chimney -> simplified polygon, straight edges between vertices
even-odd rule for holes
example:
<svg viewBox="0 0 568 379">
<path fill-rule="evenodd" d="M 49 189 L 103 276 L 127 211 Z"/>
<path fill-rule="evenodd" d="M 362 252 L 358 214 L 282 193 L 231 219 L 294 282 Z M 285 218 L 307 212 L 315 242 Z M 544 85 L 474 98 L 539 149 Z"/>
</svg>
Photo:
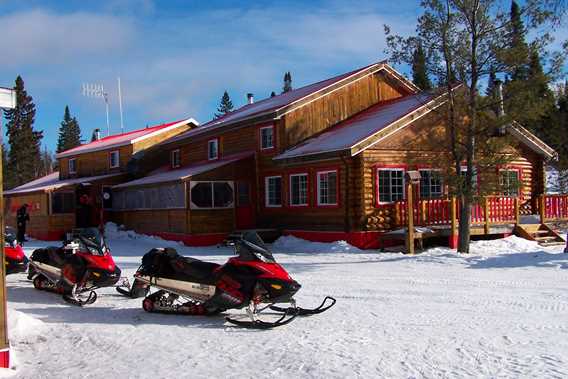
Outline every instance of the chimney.
<svg viewBox="0 0 568 379">
<path fill-rule="evenodd" d="M 97 128 L 93 130 L 92 139 L 91 137 L 91 142 L 95 141 L 100 140 L 100 130 L 101 129 Z"/>
<path fill-rule="evenodd" d="M 254 97 L 253 93 L 247 93 L 247 103 L 249 104 L 253 104 L 254 102 Z"/>
</svg>

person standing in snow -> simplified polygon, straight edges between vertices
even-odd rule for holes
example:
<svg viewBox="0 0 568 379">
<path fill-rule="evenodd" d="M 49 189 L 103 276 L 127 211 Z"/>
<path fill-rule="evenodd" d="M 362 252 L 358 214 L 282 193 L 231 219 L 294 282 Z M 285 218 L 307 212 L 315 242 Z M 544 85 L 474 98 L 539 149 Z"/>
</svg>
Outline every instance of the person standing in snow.
<svg viewBox="0 0 568 379">
<path fill-rule="evenodd" d="M 25 238 L 26 228 L 27 223 L 30 219 L 27 209 L 29 204 L 25 203 L 17 210 L 17 239 L 18 243 L 22 246 L 26 240 Z"/>
</svg>

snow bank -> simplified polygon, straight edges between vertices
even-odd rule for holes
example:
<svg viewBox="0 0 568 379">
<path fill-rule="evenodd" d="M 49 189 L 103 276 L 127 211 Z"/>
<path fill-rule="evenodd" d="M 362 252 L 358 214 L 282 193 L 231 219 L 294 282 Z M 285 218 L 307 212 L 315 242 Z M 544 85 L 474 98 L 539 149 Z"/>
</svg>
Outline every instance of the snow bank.
<svg viewBox="0 0 568 379">
<path fill-rule="evenodd" d="M 123 226 L 119 226 L 112 222 L 107 222 L 105 225 L 105 235 L 106 239 L 123 240 L 135 239 L 137 240 L 160 241 L 164 241 L 158 237 L 139 234 L 134 231 L 130 230 L 125 230 Z"/>
<path fill-rule="evenodd" d="M 345 241 L 337 241 L 329 243 L 317 242 L 312 242 L 292 236 L 280 236 L 272 245 L 272 251 L 279 253 L 363 253 L 363 251 L 351 245 Z"/>
</svg>

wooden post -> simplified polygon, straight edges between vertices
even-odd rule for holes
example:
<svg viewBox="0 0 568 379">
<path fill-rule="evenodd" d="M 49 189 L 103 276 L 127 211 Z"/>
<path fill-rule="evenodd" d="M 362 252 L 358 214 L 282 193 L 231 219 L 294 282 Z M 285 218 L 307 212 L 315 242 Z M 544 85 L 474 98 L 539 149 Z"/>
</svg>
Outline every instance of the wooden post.
<svg viewBox="0 0 568 379">
<path fill-rule="evenodd" d="M 414 214 L 413 193 L 413 185 L 409 182 L 407 185 L 407 229 L 406 248 L 408 254 L 415 254 L 414 239 L 414 222 L 413 218 Z"/>
<path fill-rule="evenodd" d="M 520 201 L 519 197 L 515 197 L 514 199 L 514 203 L 515 219 L 516 226 L 520 225 Z"/>
<path fill-rule="evenodd" d="M 426 214 L 427 210 L 426 201 L 422 200 L 424 201 L 420 201 L 421 215 L 421 221 L 422 225 L 427 225 L 427 218 Z"/>
<path fill-rule="evenodd" d="M 544 224 L 546 220 L 546 216 L 545 201 L 545 195 L 543 194 L 542 193 L 539 197 L 539 206 L 540 220 L 541 224 Z"/>
<path fill-rule="evenodd" d="M 486 197 L 484 197 L 484 232 L 487 236 L 489 234 L 490 226 L 490 220 L 489 218 L 490 214 L 489 203 L 489 199 L 486 195 Z"/>
<path fill-rule="evenodd" d="M 458 245 L 458 241 L 457 218 L 457 204 L 456 197 L 452 195 L 450 202 L 450 212 L 451 226 L 451 230 L 449 239 L 449 247 L 452 249 L 457 249 Z"/>
</svg>

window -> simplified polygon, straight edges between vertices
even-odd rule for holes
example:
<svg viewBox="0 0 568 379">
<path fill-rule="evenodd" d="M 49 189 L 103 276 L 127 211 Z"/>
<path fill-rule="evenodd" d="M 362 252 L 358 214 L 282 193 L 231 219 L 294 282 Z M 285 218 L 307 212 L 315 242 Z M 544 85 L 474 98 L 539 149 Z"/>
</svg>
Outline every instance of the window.
<svg viewBox="0 0 568 379">
<path fill-rule="evenodd" d="M 280 207 L 282 204 L 282 177 L 280 176 L 265 177 L 265 203 L 267 207 Z"/>
<path fill-rule="evenodd" d="M 69 174 L 74 174 L 77 172 L 76 163 L 76 158 L 71 158 L 73 159 L 69 159 L 68 164 L 68 168 Z"/>
<path fill-rule="evenodd" d="M 377 171 L 377 181 L 378 197 L 379 203 L 389 203 L 405 199 L 404 198 L 404 169 L 387 169 L 379 168 Z"/>
<path fill-rule="evenodd" d="M 318 194 L 317 197 L 318 205 L 338 205 L 337 198 L 337 171 L 335 170 L 333 171 L 326 171 L 317 173 L 317 190 Z"/>
<path fill-rule="evenodd" d="M 274 148 L 274 130 L 273 126 L 268 126 L 270 127 L 266 127 L 260 128 L 260 136 L 261 150 L 266 150 Z"/>
<path fill-rule="evenodd" d="M 180 150 L 178 149 L 171 151 L 171 167 L 173 168 L 177 168 L 181 166 L 181 159 Z"/>
<path fill-rule="evenodd" d="M 308 174 L 305 173 L 301 174 L 294 174 L 290 175 L 290 206 L 304 206 L 308 205 Z"/>
<path fill-rule="evenodd" d="M 191 182 L 191 208 L 195 209 L 231 208 L 233 204 L 233 187 L 232 182 Z"/>
<path fill-rule="evenodd" d="M 118 168 L 120 164 L 119 157 L 119 151 L 111 151 L 109 155 L 109 164 L 110 168 Z"/>
<path fill-rule="evenodd" d="M 208 140 L 208 158 L 209 160 L 213 160 L 218 159 L 219 155 L 218 144 L 219 146 L 219 141 L 218 139 Z"/>
<path fill-rule="evenodd" d="M 520 183 L 519 172 L 518 170 L 500 170 L 499 176 L 502 196 L 506 196 L 515 197 L 519 196 Z"/>
<path fill-rule="evenodd" d="M 176 209 L 185 208 L 185 185 L 182 183 L 177 183 L 173 184 L 167 184 L 144 188 L 131 188 L 120 190 L 113 190 L 111 199 L 113 210 L 130 210 L 153 209 Z"/>
<path fill-rule="evenodd" d="M 52 214 L 74 213 L 75 207 L 75 197 L 74 193 L 70 192 L 55 192 L 57 193 L 52 193 L 51 198 L 51 206 Z"/>
<path fill-rule="evenodd" d="M 439 170 L 419 170 L 421 175 L 420 184 L 420 197 L 425 199 L 430 198 L 438 198 L 442 197 L 443 192 L 442 179 Z"/>
</svg>

